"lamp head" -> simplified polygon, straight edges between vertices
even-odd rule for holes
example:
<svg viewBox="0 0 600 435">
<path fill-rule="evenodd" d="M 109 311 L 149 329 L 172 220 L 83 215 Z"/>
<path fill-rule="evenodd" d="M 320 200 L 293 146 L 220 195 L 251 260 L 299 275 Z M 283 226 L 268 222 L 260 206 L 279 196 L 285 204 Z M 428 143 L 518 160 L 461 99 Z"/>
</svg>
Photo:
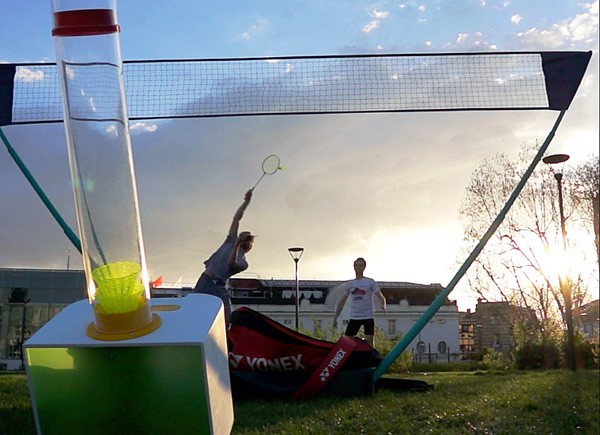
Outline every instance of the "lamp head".
<svg viewBox="0 0 600 435">
<path fill-rule="evenodd" d="M 570 157 L 569 155 L 565 154 L 555 154 L 553 155 L 547 156 L 542 159 L 544 163 L 549 164 L 554 164 L 563 163 L 567 161 Z"/>
<path fill-rule="evenodd" d="M 289 247 L 288 250 L 291 256 L 296 262 L 299 261 L 304 251 L 304 248 L 300 247 Z"/>
<path fill-rule="evenodd" d="M 546 164 L 548 164 L 555 175 L 555 177 L 560 175 L 562 178 L 562 175 L 564 164 L 570 157 L 569 155 L 565 154 L 553 154 L 555 155 L 550 155 L 543 158 L 542 161 Z"/>
</svg>

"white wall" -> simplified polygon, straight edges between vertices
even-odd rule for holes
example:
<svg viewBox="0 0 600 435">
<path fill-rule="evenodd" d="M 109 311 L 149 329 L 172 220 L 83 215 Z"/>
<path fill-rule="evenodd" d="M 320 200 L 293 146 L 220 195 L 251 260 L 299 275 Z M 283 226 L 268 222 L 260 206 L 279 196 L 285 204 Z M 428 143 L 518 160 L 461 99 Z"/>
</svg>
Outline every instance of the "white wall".
<svg viewBox="0 0 600 435">
<path fill-rule="evenodd" d="M 448 362 L 448 351 L 453 354 L 459 353 L 459 315 L 456 305 L 442 306 L 434 316 L 409 345 L 407 351 L 417 353 L 417 344 L 420 340 L 425 343 L 425 353 L 428 353 L 430 348 L 432 354 L 438 354 L 437 362 Z M 426 306 L 411 306 L 404 303 L 399 305 L 393 304 L 388 304 L 387 313 L 383 313 L 379 307 L 375 315 L 376 328 L 381 329 L 388 339 L 394 339 L 400 334 L 404 335 L 409 331 L 427 308 Z M 335 308 L 327 307 L 327 304 L 312 304 L 306 299 L 302 299 L 299 309 L 299 318 L 300 332 L 314 333 L 316 323 L 320 321 L 322 330 L 328 332 L 332 326 Z M 291 329 L 295 329 L 295 305 L 265 305 L 257 304 L 246 306 L 267 316 Z M 338 319 L 338 330 L 341 334 L 345 329 L 346 322 L 349 318 L 349 310 L 350 304 L 347 302 Z M 439 353 L 438 344 L 443 341 L 446 345 L 446 350 L 443 355 Z M 395 320 L 395 333 L 390 334 L 389 327 L 390 320 Z M 426 361 L 428 356 L 423 355 L 421 360 Z M 238 308 L 234 304 L 233 309 Z"/>
</svg>

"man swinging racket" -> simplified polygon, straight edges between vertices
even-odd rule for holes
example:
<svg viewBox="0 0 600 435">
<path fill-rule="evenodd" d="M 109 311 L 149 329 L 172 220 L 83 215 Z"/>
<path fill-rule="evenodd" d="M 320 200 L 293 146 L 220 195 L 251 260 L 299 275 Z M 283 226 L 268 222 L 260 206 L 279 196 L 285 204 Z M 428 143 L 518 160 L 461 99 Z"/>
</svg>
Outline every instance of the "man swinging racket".
<svg viewBox="0 0 600 435">
<path fill-rule="evenodd" d="M 200 276 L 193 290 L 194 293 L 210 294 L 218 297 L 224 302 L 225 316 L 227 324 L 231 315 L 231 297 L 226 283 L 230 277 L 247 269 L 248 265 L 246 255 L 253 247 L 255 236 L 246 230 L 238 234 L 240 222 L 246 209 L 251 201 L 254 190 L 265 175 L 272 175 L 281 169 L 279 156 L 271 154 L 262 161 L 262 174 L 254 186 L 245 193 L 244 201 L 235 213 L 226 238 L 220 247 L 204 262 L 205 270 Z"/>
<path fill-rule="evenodd" d="M 193 293 L 199 293 L 210 294 L 219 297 L 224 303 L 226 321 L 229 321 L 231 313 L 231 299 L 229 291 L 227 288 L 227 281 L 231 276 L 241 272 L 248 268 L 248 263 L 246 259 L 246 254 L 252 249 L 255 236 L 248 231 L 244 231 L 238 234 L 239 225 L 245 211 L 251 201 L 253 190 L 251 189 L 246 192 L 243 202 L 235 213 L 225 240 L 219 248 L 204 262 L 206 269 L 200 276 L 194 288 Z"/>
</svg>

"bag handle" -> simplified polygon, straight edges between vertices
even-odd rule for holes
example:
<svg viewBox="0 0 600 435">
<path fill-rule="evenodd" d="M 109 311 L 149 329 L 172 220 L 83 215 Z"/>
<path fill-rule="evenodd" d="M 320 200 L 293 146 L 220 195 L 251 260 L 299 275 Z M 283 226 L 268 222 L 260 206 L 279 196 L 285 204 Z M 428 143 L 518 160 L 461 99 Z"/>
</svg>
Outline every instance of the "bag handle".
<svg viewBox="0 0 600 435">
<path fill-rule="evenodd" d="M 312 397 L 318 393 L 325 385 L 331 381 L 337 372 L 347 360 L 358 344 L 348 337 L 342 336 L 335 344 L 323 361 L 300 387 L 296 390 L 292 396 L 293 399 L 303 399 Z"/>
</svg>

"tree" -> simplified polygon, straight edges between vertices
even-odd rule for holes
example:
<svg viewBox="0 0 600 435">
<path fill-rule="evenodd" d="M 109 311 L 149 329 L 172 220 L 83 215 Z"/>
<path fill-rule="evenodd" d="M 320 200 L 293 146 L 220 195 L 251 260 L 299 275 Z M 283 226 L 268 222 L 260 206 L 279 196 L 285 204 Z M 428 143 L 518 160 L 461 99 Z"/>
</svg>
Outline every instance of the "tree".
<svg viewBox="0 0 600 435">
<path fill-rule="evenodd" d="M 552 173 L 545 165 L 540 165 L 533 173 L 519 197 L 500 226 L 471 267 L 466 276 L 470 286 L 483 300 L 500 300 L 533 309 L 539 319 L 536 332 L 542 336 L 549 334 L 555 329 L 550 326 L 557 321 L 564 322 L 566 309 L 571 303 L 571 291 L 567 298 L 562 290 L 567 281 L 572 292 L 572 301 L 579 305 L 586 300 L 589 280 L 597 276 L 598 262 L 588 263 L 573 261 L 569 270 L 565 269 L 570 259 L 589 258 L 589 247 L 594 246 L 575 239 L 587 233 L 587 241 L 592 240 L 589 236 L 589 225 L 579 225 L 587 221 L 582 218 L 586 199 L 594 177 L 578 177 L 576 182 L 563 183 L 566 192 L 564 209 L 567 226 L 571 230 L 569 241 L 569 256 L 562 255 L 561 229 L 557 203 L 556 182 Z M 483 161 L 473 173 L 460 210 L 461 217 L 464 222 L 464 238 L 469 247 L 477 243 L 504 204 L 533 158 L 539 144 L 524 144 L 515 160 L 502 153 Z M 572 226 L 577 224 L 577 232 Z M 564 180 L 570 180 L 566 174 Z"/>
<path fill-rule="evenodd" d="M 592 156 L 589 160 L 577 166 L 573 172 L 569 174 L 569 179 L 573 179 L 573 187 L 571 191 L 573 205 L 579 212 L 582 225 L 589 228 L 594 236 L 594 241 L 596 249 L 596 261 L 600 264 L 600 196 L 599 192 L 600 188 L 600 158 Z"/>
</svg>

